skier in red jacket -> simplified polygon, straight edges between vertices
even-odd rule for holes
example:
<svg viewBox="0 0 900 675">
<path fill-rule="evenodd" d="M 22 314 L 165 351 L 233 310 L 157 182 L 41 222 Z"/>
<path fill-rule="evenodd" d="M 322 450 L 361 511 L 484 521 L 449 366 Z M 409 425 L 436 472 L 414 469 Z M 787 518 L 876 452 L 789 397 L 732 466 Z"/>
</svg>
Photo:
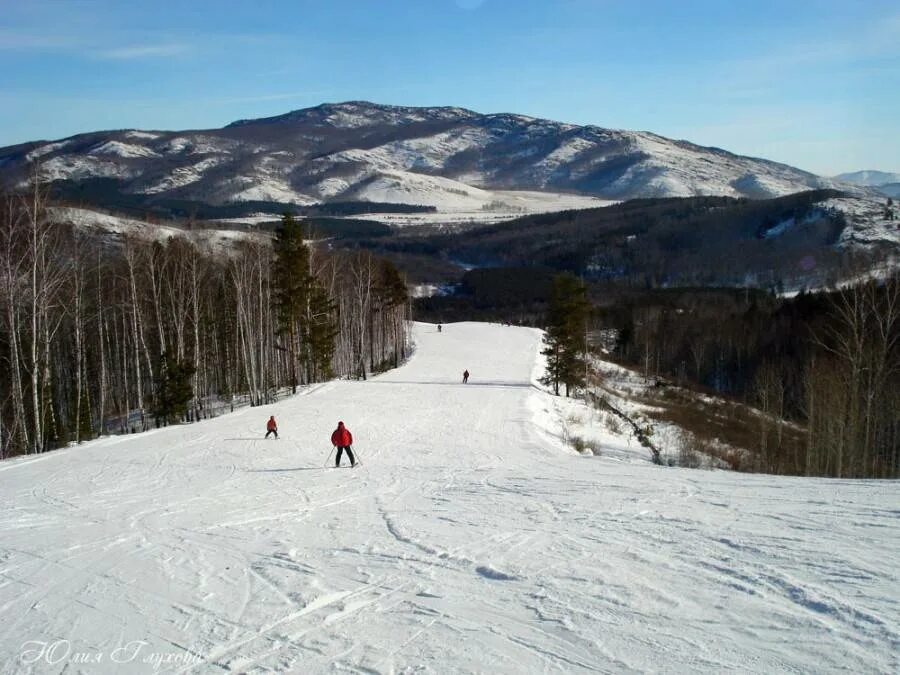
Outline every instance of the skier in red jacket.
<svg viewBox="0 0 900 675">
<path fill-rule="evenodd" d="M 343 421 L 340 421 L 337 427 L 331 436 L 331 441 L 333 446 L 337 447 L 336 462 L 335 466 L 339 467 L 343 450 L 347 452 L 348 457 L 351 462 L 351 467 L 354 467 L 356 462 L 351 447 L 353 441 L 351 432 L 344 425 Z"/>
<path fill-rule="evenodd" d="M 273 414 L 267 422 L 267 432 L 265 438 L 268 439 L 269 435 L 274 433 L 276 440 L 278 437 L 277 428 L 277 424 Z"/>
</svg>

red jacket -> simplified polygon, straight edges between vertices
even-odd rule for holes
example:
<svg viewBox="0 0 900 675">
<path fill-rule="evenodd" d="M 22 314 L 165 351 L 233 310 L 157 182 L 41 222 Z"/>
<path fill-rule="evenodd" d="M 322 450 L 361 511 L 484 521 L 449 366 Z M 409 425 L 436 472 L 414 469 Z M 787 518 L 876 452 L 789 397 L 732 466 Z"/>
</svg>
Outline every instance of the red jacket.
<svg viewBox="0 0 900 675">
<path fill-rule="evenodd" d="M 267 431 L 273 431 L 277 430 L 277 424 L 274 418 L 270 418 L 267 422 Z"/>
<path fill-rule="evenodd" d="M 334 446 L 341 447 L 346 447 L 352 445 L 353 441 L 351 432 L 345 427 L 343 422 L 339 422 L 337 429 L 331 434 L 331 441 Z"/>
</svg>

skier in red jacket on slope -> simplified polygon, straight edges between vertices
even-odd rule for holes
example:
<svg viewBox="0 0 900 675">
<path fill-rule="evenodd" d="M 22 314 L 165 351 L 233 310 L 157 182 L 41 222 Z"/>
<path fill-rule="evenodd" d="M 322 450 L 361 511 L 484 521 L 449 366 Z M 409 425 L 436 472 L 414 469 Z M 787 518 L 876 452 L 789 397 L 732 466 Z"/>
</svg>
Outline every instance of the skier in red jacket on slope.
<svg viewBox="0 0 900 675">
<path fill-rule="evenodd" d="M 273 414 L 267 422 L 267 432 L 265 438 L 268 439 L 269 435 L 274 433 L 276 440 L 278 437 L 277 428 L 277 424 Z"/>
<path fill-rule="evenodd" d="M 343 450 L 347 452 L 348 457 L 351 462 L 351 467 L 354 467 L 356 463 L 351 447 L 353 441 L 351 432 L 344 425 L 343 421 L 340 421 L 337 427 L 331 436 L 331 441 L 333 446 L 337 447 L 336 461 L 335 466 L 339 467 Z"/>
</svg>

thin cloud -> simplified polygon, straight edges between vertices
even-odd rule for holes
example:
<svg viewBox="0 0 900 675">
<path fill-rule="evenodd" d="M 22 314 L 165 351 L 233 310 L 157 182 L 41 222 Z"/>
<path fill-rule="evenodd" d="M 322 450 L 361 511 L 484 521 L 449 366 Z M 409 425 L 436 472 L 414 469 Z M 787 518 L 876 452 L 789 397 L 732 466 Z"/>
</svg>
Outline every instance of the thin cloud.
<svg viewBox="0 0 900 675">
<path fill-rule="evenodd" d="M 112 60 L 130 60 L 150 58 L 168 58 L 182 55 L 189 51 L 189 46 L 182 44 L 162 44 L 158 45 L 138 45 L 123 47 L 100 51 L 95 53 L 98 58 Z"/>
<path fill-rule="evenodd" d="M 323 95 L 329 93 L 323 90 L 311 91 L 254 95 L 216 99 L 210 100 L 210 102 L 217 103 L 243 103 L 273 101 L 296 99 L 307 99 Z"/>
<path fill-rule="evenodd" d="M 784 74 L 786 70 L 839 65 L 856 66 L 869 60 L 900 57 L 900 13 L 850 32 L 839 39 L 825 40 L 811 40 L 807 42 L 787 44 L 764 55 L 722 63 L 723 68 L 736 77 L 770 77 Z"/>
<path fill-rule="evenodd" d="M 0 50 L 53 50 L 68 49 L 76 47 L 80 44 L 79 40 L 68 36 L 38 33 L 31 33 L 4 29 L 0 29 Z"/>
<path fill-rule="evenodd" d="M 58 52 L 65 51 L 106 60 L 131 60 L 153 58 L 171 58 L 185 54 L 192 49 L 191 45 L 171 42 L 127 45 L 101 50 L 91 50 L 89 44 L 83 37 L 49 33 L 32 33 L 25 31 L 16 31 L 0 28 L 0 51 Z"/>
</svg>

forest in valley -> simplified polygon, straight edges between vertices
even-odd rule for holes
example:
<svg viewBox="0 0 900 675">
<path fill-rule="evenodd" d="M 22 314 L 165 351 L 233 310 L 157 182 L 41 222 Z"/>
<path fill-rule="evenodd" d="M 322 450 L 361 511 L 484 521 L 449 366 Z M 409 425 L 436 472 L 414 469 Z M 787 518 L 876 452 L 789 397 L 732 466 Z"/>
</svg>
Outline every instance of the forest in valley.
<svg viewBox="0 0 900 675">
<path fill-rule="evenodd" d="M 846 477 L 900 477 L 900 350 L 900 275 L 869 281 L 825 292 L 805 292 L 789 298 L 767 290 L 744 288 L 640 288 L 607 282 L 571 281 L 576 278 L 547 268 L 496 268 L 467 272 L 454 295 L 416 299 L 415 313 L 426 320 L 451 321 L 466 317 L 544 327 L 565 326 L 565 318 L 579 318 L 558 344 L 568 341 L 574 353 L 568 386 L 573 392 L 585 386 L 581 361 L 588 351 L 636 369 L 656 384 L 662 395 L 679 388 L 747 404 L 762 413 L 742 440 L 754 458 L 732 468 L 776 473 Z M 581 287 L 592 309 L 585 314 L 576 301 Z M 564 293 L 559 292 L 560 279 L 570 279 Z M 553 320 L 562 306 L 564 318 Z M 801 441 L 794 431 L 802 428 Z"/>
<path fill-rule="evenodd" d="M 398 364 L 408 353 L 409 296 L 404 276 L 389 262 L 365 251 L 326 251 L 307 245 L 302 224 L 286 214 L 274 236 L 244 236 L 223 252 L 190 232 L 164 240 L 127 236 L 110 239 L 73 226 L 52 222 L 48 215 L 48 190 L 35 185 L 27 193 L 5 194 L 0 201 L 0 458 L 49 450 L 109 433 L 130 433 L 171 423 L 215 416 L 238 405 L 261 405 L 302 385 L 337 377 L 360 378 Z"/>
<path fill-rule="evenodd" d="M 586 280 L 639 288 L 733 286 L 788 290 L 827 285 L 867 269 L 896 254 L 896 246 L 876 245 L 851 250 L 837 245 L 842 236 L 852 236 L 855 225 L 827 202 L 844 194 L 833 190 L 814 190 L 771 199 L 757 200 L 716 197 L 635 199 L 606 207 L 530 215 L 488 226 L 434 232 L 402 231 L 393 235 L 360 239 L 359 245 L 391 258 L 417 272 L 416 257 L 426 256 L 436 263 L 456 263 L 458 268 L 545 268 L 574 274 Z"/>
<path fill-rule="evenodd" d="M 720 197 L 634 200 L 607 208 L 527 216 L 515 221 L 457 233 L 389 238 L 371 244 L 388 255 L 427 255 L 477 264 L 457 277 L 452 293 L 415 300 L 415 315 L 432 321 L 493 320 L 553 329 L 560 279 L 570 276 L 569 302 L 574 295 L 571 277 L 579 279 L 593 309 L 567 339 L 573 351 L 597 350 L 603 357 L 637 369 L 657 385 L 661 396 L 676 399 L 678 387 L 752 407 L 756 418 L 712 425 L 686 403 L 670 420 L 711 436 L 703 427 L 743 429 L 731 435 L 752 457 L 727 461 L 732 468 L 777 473 L 847 477 L 900 477 L 900 396 L 896 382 L 900 372 L 900 290 L 897 273 L 872 276 L 868 270 L 890 267 L 895 251 L 874 247 L 851 255 L 834 245 L 849 223 L 820 204 L 839 193 L 821 190 L 758 201 Z M 578 354 L 574 354 L 568 391 L 583 388 Z M 835 284 L 846 278 L 859 279 L 855 284 Z M 713 413 L 725 418 L 729 405 Z M 806 284 L 820 287 L 817 292 L 804 291 Z M 579 333 L 595 339 L 578 339 Z"/>
<path fill-rule="evenodd" d="M 102 235 L 48 218 L 53 195 L 40 186 L 26 193 L 5 194 L 0 205 L 0 457 L 41 452 L 108 433 L 127 433 L 214 416 L 238 406 L 266 404 L 301 386 L 334 378 L 363 378 L 399 364 L 409 353 L 408 319 L 441 322 L 486 320 L 547 328 L 548 385 L 562 395 L 584 395 L 591 353 L 638 370 L 666 396 L 684 389 L 752 407 L 754 418 L 717 427 L 744 430 L 737 440 L 752 458 L 729 463 L 735 469 L 799 475 L 900 477 L 900 284 L 896 275 L 821 292 L 780 293 L 779 270 L 794 270 L 797 257 L 816 255 L 825 277 L 850 270 L 832 245 L 841 224 L 816 207 L 829 191 L 758 202 L 720 198 L 637 200 L 606 209 L 529 216 L 515 222 L 452 233 L 398 233 L 378 223 L 353 219 L 363 207 L 353 202 L 308 210 L 303 218 L 288 215 L 233 238 L 225 250 L 189 227 L 170 238 Z M 727 287 L 713 281 L 719 268 L 698 261 L 729 267 L 740 251 L 750 251 L 734 278 L 766 278 L 766 283 Z M 779 256 L 765 257 L 775 244 L 764 233 L 787 219 L 806 223 L 807 228 L 780 243 Z M 426 279 L 449 279 L 451 292 L 411 299 L 408 278 Z M 702 428 L 707 422 L 686 403 L 677 422 Z M 454 255 L 492 263 L 462 272 Z M 633 248 L 639 238 L 650 248 Z"/>
</svg>

